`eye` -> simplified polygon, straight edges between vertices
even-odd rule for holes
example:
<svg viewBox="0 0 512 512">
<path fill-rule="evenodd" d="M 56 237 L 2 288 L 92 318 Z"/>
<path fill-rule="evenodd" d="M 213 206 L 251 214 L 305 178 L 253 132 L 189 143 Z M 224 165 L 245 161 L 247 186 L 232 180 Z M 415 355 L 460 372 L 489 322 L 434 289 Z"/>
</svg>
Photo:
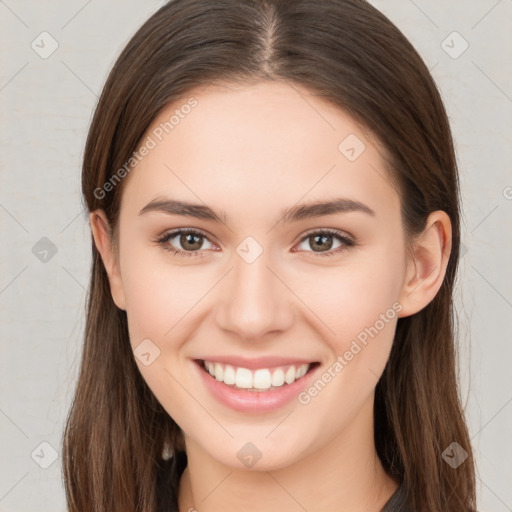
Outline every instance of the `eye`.
<svg viewBox="0 0 512 512">
<path fill-rule="evenodd" d="M 311 232 L 301 239 L 300 244 L 308 245 L 314 250 L 310 251 L 306 249 L 301 249 L 307 252 L 317 253 L 314 256 L 333 256 L 355 245 L 354 241 L 337 231 L 329 229 L 323 229 L 325 230 Z M 336 241 L 340 244 L 333 249 L 334 241 Z"/>
<path fill-rule="evenodd" d="M 210 249 L 214 246 L 208 239 L 205 233 L 201 231 L 193 229 L 179 229 L 165 234 L 155 241 L 166 250 L 171 252 L 175 255 L 182 256 L 195 256 L 202 255 L 202 249 Z M 204 247 L 204 240 L 207 240 L 212 247 Z M 179 248 L 180 244 L 183 249 Z"/>
<path fill-rule="evenodd" d="M 210 242 L 206 233 L 196 229 L 184 228 L 166 233 L 155 241 L 166 250 L 177 256 L 203 256 L 202 250 L 212 249 L 215 245 Z M 346 236 L 335 230 L 327 229 L 309 232 L 301 240 L 299 246 L 303 244 L 307 245 L 314 250 L 310 251 L 303 248 L 298 249 L 307 252 L 312 252 L 316 256 L 333 256 L 355 245 L 355 242 Z M 210 246 L 205 247 L 204 244 L 205 239 Z M 333 249 L 336 240 L 338 245 Z M 298 252 L 295 248 L 293 251 Z"/>
</svg>

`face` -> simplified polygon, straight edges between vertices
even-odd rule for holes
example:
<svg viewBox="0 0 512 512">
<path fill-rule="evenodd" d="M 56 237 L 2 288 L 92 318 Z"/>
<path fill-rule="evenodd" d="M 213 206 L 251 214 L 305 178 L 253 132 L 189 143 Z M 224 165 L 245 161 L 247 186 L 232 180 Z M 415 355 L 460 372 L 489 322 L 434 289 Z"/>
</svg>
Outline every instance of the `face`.
<svg viewBox="0 0 512 512">
<path fill-rule="evenodd" d="M 328 447 L 344 433 L 357 428 L 371 429 L 366 412 L 371 411 L 374 389 L 389 357 L 397 320 L 403 313 L 401 303 L 407 268 L 407 253 L 398 193 L 390 183 L 380 148 L 350 116 L 300 87 L 266 82 L 245 86 L 212 86 L 196 90 L 164 109 L 148 129 L 143 141 L 150 148 L 125 181 L 119 220 L 119 276 L 110 282 L 116 304 L 127 311 L 130 339 L 141 374 L 161 404 L 183 430 L 187 440 L 218 461 L 234 467 L 244 467 L 251 456 L 261 457 L 258 470 L 284 467 Z M 199 206 L 186 209 L 171 201 Z M 335 202 L 328 207 L 310 205 Z"/>
</svg>

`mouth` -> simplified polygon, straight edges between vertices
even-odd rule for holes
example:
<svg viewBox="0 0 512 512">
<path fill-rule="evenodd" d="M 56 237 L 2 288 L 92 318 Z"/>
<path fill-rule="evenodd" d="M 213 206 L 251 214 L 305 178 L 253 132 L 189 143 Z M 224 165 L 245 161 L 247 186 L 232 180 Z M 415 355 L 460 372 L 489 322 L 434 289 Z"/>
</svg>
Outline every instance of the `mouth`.
<svg viewBox="0 0 512 512">
<path fill-rule="evenodd" d="M 318 362 L 287 364 L 279 366 L 269 367 L 264 367 L 251 369 L 244 367 L 219 362 L 200 359 L 193 360 L 204 373 L 208 374 L 212 378 L 228 387 L 233 389 L 247 392 L 262 393 L 277 392 L 295 384 L 316 369 L 321 364 Z"/>
</svg>

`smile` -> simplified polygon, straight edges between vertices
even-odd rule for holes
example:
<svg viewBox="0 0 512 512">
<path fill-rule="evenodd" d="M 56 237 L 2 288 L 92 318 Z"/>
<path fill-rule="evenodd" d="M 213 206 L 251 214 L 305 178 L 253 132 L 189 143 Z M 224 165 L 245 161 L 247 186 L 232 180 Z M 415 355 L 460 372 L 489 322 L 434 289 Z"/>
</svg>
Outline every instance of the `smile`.
<svg viewBox="0 0 512 512">
<path fill-rule="evenodd" d="M 303 361 L 286 364 L 284 360 L 279 361 L 280 366 L 275 365 L 276 360 L 265 362 L 261 361 L 257 363 L 255 361 L 245 362 L 245 366 L 237 365 L 234 360 L 221 362 L 204 359 L 194 359 L 193 363 L 199 378 L 208 394 L 221 404 L 239 412 L 250 413 L 263 413 L 277 410 L 294 401 L 300 392 L 304 390 L 315 377 L 320 366 L 319 362 L 306 363 Z"/>
<path fill-rule="evenodd" d="M 250 390 L 256 392 L 276 389 L 293 383 L 305 375 L 310 369 L 312 364 L 282 366 L 275 368 L 263 368 L 252 370 L 242 367 L 235 367 L 231 365 L 208 361 L 202 361 L 203 367 L 208 373 L 218 381 L 222 382 L 227 385 L 240 389 Z"/>
</svg>

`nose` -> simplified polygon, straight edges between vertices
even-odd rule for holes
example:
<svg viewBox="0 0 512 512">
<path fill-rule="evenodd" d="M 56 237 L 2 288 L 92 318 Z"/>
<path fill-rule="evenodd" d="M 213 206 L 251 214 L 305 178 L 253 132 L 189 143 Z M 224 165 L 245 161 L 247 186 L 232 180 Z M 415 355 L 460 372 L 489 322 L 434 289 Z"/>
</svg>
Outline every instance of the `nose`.
<svg viewBox="0 0 512 512">
<path fill-rule="evenodd" d="M 294 319 L 294 313 L 293 294 L 287 286 L 286 280 L 272 265 L 264 251 L 256 260 L 250 263 L 237 255 L 234 256 L 234 266 L 219 290 L 216 317 L 218 327 L 235 334 L 238 339 L 249 341 L 267 340 L 273 333 L 273 336 L 290 328 Z"/>
</svg>

